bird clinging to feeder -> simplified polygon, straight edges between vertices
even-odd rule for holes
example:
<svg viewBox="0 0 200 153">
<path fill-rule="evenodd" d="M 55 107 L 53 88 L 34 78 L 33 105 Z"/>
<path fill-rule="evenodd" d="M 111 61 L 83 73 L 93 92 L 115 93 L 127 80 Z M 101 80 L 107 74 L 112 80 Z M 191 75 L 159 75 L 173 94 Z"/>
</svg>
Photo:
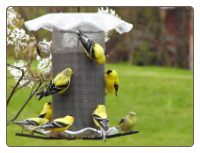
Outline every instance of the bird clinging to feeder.
<svg viewBox="0 0 200 153">
<path fill-rule="evenodd" d="M 109 71 L 105 72 L 106 76 L 105 74 L 105 85 L 108 92 L 109 93 L 115 93 L 116 97 L 118 92 L 119 86 L 119 80 L 117 72 L 114 70 L 107 70 Z"/>
<path fill-rule="evenodd" d="M 51 81 L 48 85 L 47 89 L 38 93 L 35 94 L 38 96 L 38 100 L 40 100 L 43 96 L 47 96 L 58 93 L 59 94 L 60 94 L 66 91 L 68 88 L 70 84 L 70 80 L 71 76 L 73 73 L 72 69 L 70 68 L 68 68 L 66 69 L 61 72 L 53 79 Z"/>
<path fill-rule="evenodd" d="M 106 57 L 108 57 L 108 55 L 105 55 L 105 52 L 102 46 L 94 41 L 90 38 L 84 34 L 83 33 L 80 29 L 77 34 L 78 34 L 80 40 L 85 49 L 85 51 L 88 57 L 94 60 L 99 64 L 102 64 L 106 62 Z"/>
<path fill-rule="evenodd" d="M 31 132 L 31 136 L 36 129 L 36 127 L 40 126 L 50 121 L 44 118 L 30 118 L 28 119 L 21 121 L 12 122 L 9 124 L 16 124 L 22 127 L 22 134 L 23 132 L 23 131 L 27 131 Z"/>
<path fill-rule="evenodd" d="M 43 109 L 40 114 L 39 117 L 40 118 L 45 118 L 49 120 L 50 122 L 52 118 L 52 106 L 51 102 L 48 102 L 44 104 Z"/>
<path fill-rule="evenodd" d="M 105 106 L 103 105 L 98 105 L 96 109 L 94 110 L 92 115 L 93 119 L 94 122 L 97 127 L 99 127 L 102 132 L 102 138 L 105 143 L 106 139 L 106 131 L 108 130 L 109 126 L 109 120 L 107 115 Z"/>
<path fill-rule="evenodd" d="M 48 58 L 50 55 L 51 51 L 51 47 L 45 44 L 39 43 L 35 43 L 37 54 L 42 58 Z"/>
<path fill-rule="evenodd" d="M 54 119 L 54 120 L 43 125 L 36 128 L 39 129 L 48 130 L 57 132 L 61 132 L 68 129 L 73 123 L 75 119 L 75 117 L 70 115 L 65 116 L 64 118 L 60 118 Z"/>
</svg>

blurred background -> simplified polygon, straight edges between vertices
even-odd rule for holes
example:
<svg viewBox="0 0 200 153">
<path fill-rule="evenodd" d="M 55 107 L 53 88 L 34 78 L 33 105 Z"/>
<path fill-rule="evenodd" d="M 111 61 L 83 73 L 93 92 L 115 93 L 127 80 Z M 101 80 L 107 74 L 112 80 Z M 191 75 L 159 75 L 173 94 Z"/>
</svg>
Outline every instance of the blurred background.
<svg viewBox="0 0 200 153">
<path fill-rule="evenodd" d="M 10 146 L 192 146 L 193 144 L 193 72 L 193 22 L 193 7 L 108 7 L 116 12 L 121 19 L 134 25 L 130 32 L 122 34 L 114 33 L 106 44 L 106 50 L 110 57 L 106 60 L 105 70 L 113 69 L 118 72 L 120 83 L 119 87 L 118 98 L 110 94 L 106 95 L 106 107 L 111 127 L 118 125 L 119 121 L 131 111 L 136 112 L 138 121 L 133 130 L 139 130 L 138 134 L 110 139 L 108 139 L 105 144 L 102 140 L 96 141 L 76 140 L 72 141 L 60 140 L 41 140 L 15 136 L 15 133 L 21 133 L 21 128 L 16 125 L 11 125 L 7 126 L 7 145 Z M 79 7 L 13 7 L 15 11 L 19 13 L 24 21 L 30 20 L 49 13 L 64 13 L 77 12 Z M 29 96 L 31 88 L 27 88 L 17 91 L 13 96 L 7 108 L 7 121 L 10 121 L 16 114 L 25 102 Z M 16 120 L 21 120 L 32 117 L 37 117 L 41 110 L 45 102 L 51 102 L 51 96 L 43 98 L 40 102 L 37 99 L 37 95 L 33 97 L 21 113 Z M 23 25 L 22 27 L 26 33 L 40 41 L 44 39 L 51 41 L 52 37 L 52 33 L 43 29 L 33 32 L 28 31 Z M 14 46 L 7 45 L 7 63 L 12 64 L 24 58 L 21 54 L 15 55 Z M 16 83 L 12 75 L 7 70 L 7 97 L 11 94 L 12 88 Z M 80 12 L 97 12 L 99 7 L 80 7 Z M 37 69 L 37 61 L 33 60 L 32 66 Z"/>
<path fill-rule="evenodd" d="M 193 70 L 193 7 L 108 7 L 114 10 L 121 18 L 123 20 L 129 23 L 133 24 L 133 29 L 128 33 L 120 35 L 116 33 L 112 35 L 110 40 L 106 44 L 106 49 L 110 57 L 107 62 L 111 63 L 124 62 L 128 62 L 131 64 L 142 66 L 154 65 L 155 66 L 164 66 L 175 67 Z M 65 12 L 78 12 L 78 7 L 14 7 L 14 10 L 18 12 L 25 21 L 27 21 L 48 13 Z M 41 29 L 39 31 L 33 32 L 26 31 L 29 34 L 35 36 L 37 40 L 43 40 L 44 38 L 49 41 L 52 39 L 52 33 L 45 30 Z M 80 12 L 97 12 L 99 7 L 80 7 Z M 9 56 L 14 56 L 14 52 L 9 47 L 7 52 Z"/>
</svg>

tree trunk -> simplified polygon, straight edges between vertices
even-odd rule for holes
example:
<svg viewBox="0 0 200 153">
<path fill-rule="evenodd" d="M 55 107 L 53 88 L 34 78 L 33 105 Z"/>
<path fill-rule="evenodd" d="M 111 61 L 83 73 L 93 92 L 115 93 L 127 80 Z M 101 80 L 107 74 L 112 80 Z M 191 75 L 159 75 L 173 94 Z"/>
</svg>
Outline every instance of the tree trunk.
<svg viewBox="0 0 200 153">
<path fill-rule="evenodd" d="M 187 13 L 185 7 L 177 7 L 176 10 L 176 19 L 175 24 L 176 28 L 175 35 L 176 40 L 175 40 L 177 51 L 176 61 L 176 65 L 181 68 L 188 68 L 188 39 L 186 33 L 186 17 Z"/>
<path fill-rule="evenodd" d="M 191 6 L 190 11 L 190 26 L 189 24 L 190 28 L 190 35 L 189 38 L 190 38 L 189 42 L 190 40 L 189 45 L 189 69 L 192 70 L 193 70 L 194 57 L 193 54 L 194 56 L 193 45 L 193 25 L 194 27 L 193 22 L 193 10 Z"/>
<path fill-rule="evenodd" d="M 134 49 L 134 30 L 133 32 L 134 28 L 131 33 L 130 45 L 129 43 L 130 46 L 130 50 L 129 55 L 128 59 L 129 57 L 129 62 L 131 66 L 133 63 Z"/>
<path fill-rule="evenodd" d="M 168 55 L 166 51 L 165 40 L 165 36 L 166 36 L 164 23 L 165 17 L 164 13 L 162 13 L 167 10 L 161 10 L 160 9 L 156 7 L 155 9 L 154 7 L 154 13 L 156 21 L 155 22 L 156 31 L 155 36 L 155 47 L 157 50 L 157 56 L 156 65 L 158 66 L 162 66 L 167 64 Z M 164 11 L 162 12 L 160 11 Z"/>
</svg>

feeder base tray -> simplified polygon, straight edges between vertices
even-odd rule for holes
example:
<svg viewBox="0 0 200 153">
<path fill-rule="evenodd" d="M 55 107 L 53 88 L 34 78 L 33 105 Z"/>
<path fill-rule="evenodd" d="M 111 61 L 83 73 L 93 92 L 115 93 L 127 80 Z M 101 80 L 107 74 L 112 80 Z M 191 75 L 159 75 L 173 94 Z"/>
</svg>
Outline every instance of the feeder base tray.
<svg viewBox="0 0 200 153">
<path fill-rule="evenodd" d="M 62 139 L 71 140 L 79 139 L 86 140 L 100 140 L 103 138 L 101 137 L 87 138 L 88 137 L 76 138 L 68 138 L 64 137 L 66 138 L 58 137 L 54 137 L 38 136 L 33 135 L 18 133 L 14 134 L 17 136 L 19 136 L 33 138 L 43 139 L 48 140 L 59 140 L 57 139 L 64 140 Z M 132 131 L 121 133 L 119 133 L 111 135 L 106 136 L 106 139 L 118 137 L 123 136 L 134 134 L 139 133 L 139 131 L 137 130 L 133 131 Z M 42 133 L 37 132 L 38 134 L 42 134 L 43 135 Z"/>
</svg>

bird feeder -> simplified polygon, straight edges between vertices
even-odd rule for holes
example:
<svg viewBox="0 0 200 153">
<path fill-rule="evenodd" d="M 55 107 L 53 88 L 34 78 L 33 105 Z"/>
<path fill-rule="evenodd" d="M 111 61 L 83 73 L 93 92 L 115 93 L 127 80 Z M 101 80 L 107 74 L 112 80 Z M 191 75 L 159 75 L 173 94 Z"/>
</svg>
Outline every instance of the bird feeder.
<svg viewBox="0 0 200 153">
<path fill-rule="evenodd" d="M 56 94 L 52 95 L 53 119 L 63 117 L 67 115 L 74 115 L 76 118 L 72 126 L 67 130 L 58 135 L 42 131 L 44 135 L 49 135 L 52 139 L 56 139 L 62 135 L 62 138 L 71 139 L 75 138 L 90 139 L 90 138 L 97 139 L 101 138 L 101 131 L 97 130 L 92 118 L 92 113 L 99 103 L 105 105 L 105 89 L 104 80 L 105 64 L 99 64 L 93 60 L 89 59 L 85 54 L 83 46 L 79 40 L 76 31 L 81 30 L 86 35 L 99 44 L 105 49 L 105 32 L 114 29 L 119 33 L 129 32 L 133 25 L 126 22 L 108 13 L 55 13 L 51 14 L 48 14 L 26 22 L 25 23 L 26 28 L 30 31 L 37 31 L 40 27 L 52 32 L 52 76 L 53 78 L 60 72 L 66 68 L 70 67 L 73 71 L 70 85 L 67 91 L 63 94 Z M 117 136 L 136 133 L 139 131 L 134 131 L 123 134 L 115 134 Z M 113 135 L 107 137 L 114 137 Z"/>
</svg>

